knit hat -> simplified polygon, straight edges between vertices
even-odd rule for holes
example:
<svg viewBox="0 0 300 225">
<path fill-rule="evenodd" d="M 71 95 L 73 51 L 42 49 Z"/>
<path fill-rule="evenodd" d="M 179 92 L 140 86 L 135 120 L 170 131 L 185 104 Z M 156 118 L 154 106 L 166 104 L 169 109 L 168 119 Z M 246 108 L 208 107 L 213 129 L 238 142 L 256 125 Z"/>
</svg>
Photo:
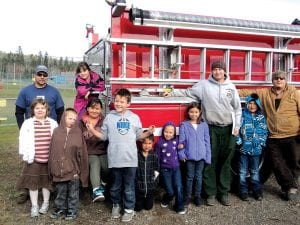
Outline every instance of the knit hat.
<svg viewBox="0 0 300 225">
<path fill-rule="evenodd" d="M 287 79 L 287 75 L 286 72 L 279 70 L 275 71 L 272 75 L 272 80 L 277 79 L 275 78 L 280 78 Z"/>
<path fill-rule="evenodd" d="M 225 72 L 226 70 L 226 64 L 222 61 L 215 61 L 212 63 L 211 70 L 212 70 L 216 68 L 219 68 L 224 70 Z"/>
</svg>

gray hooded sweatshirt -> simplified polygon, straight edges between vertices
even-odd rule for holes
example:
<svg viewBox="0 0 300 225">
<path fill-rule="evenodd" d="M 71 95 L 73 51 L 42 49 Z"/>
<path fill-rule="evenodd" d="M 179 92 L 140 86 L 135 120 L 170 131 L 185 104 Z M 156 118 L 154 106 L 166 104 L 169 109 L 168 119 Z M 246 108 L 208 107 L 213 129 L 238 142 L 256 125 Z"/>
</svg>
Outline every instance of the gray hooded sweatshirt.
<svg viewBox="0 0 300 225">
<path fill-rule="evenodd" d="M 215 80 L 211 74 L 207 80 L 202 80 L 197 83 L 190 88 L 185 90 L 180 90 L 176 89 L 170 94 L 173 96 L 187 96 L 192 98 L 197 101 L 201 101 L 203 113 L 203 117 L 208 124 L 212 125 L 221 126 L 225 126 L 233 124 L 234 128 L 240 128 L 241 112 L 241 105 L 239 96 L 235 86 L 229 79 L 230 78 L 226 75 L 224 83 L 220 83 Z"/>
<path fill-rule="evenodd" d="M 103 140 L 109 139 L 109 143 L 107 152 L 108 160 L 108 167 L 111 168 L 136 167 L 138 165 L 136 140 L 140 137 L 143 132 L 141 122 L 139 117 L 131 111 L 127 110 L 123 115 L 113 110 L 106 117 L 103 122 L 101 129 L 103 136 Z"/>
</svg>

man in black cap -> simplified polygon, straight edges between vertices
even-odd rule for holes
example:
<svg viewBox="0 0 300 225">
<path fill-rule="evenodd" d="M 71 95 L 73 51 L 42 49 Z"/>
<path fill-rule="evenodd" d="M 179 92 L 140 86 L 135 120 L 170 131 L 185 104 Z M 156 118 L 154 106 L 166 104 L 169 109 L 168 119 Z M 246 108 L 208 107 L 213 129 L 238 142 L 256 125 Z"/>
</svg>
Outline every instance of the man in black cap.
<svg viewBox="0 0 300 225">
<path fill-rule="evenodd" d="M 15 110 L 15 114 L 17 122 L 19 129 L 20 129 L 25 119 L 29 118 L 31 113 L 30 108 L 32 101 L 37 98 L 41 98 L 46 100 L 49 105 L 50 111 L 50 117 L 55 120 L 59 123 L 59 122 L 64 110 L 64 103 L 62 98 L 59 92 L 56 88 L 52 86 L 47 84 L 48 76 L 48 68 L 43 65 L 37 65 L 34 78 L 34 83 L 30 85 L 23 88 L 20 92 L 18 96 L 15 104 L 16 106 Z M 25 190 L 21 190 L 21 194 L 17 200 L 18 203 L 22 204 L 27 200 L 28 196 L 28 192 L 25 188 Z"/>
<path fill-rule="evenodd" d="M 191 88 L 184 90 L 174 90 L 165 96 L 188 96 L 200 102 L 201 100 L 203 117 L 209 126 L 211 141 L 211 153 L 212 157 L 211 161 L 211 165 L 206 165 L 204 171 L 203 178 L 204 190 L 207 195 L 207 205 L 211 206 L 215 205 L 216 197 L 220 202 L 220 203 L 226 206 L 230 205 L 228 194 L 230 190 L 231 174 L 231 161 L 234 153 L 235 145 L 235 140 L 234 136 L 238 134 L 240 126 L 241 114 L 241 106 L 239 97 L 235 85 L 230 81 L 229 77 L 226 73 L 226 64 L 222 61 L 214 61 L 211 66 L 212 73 L 207 80 L 202 80 L 197 83 Z"/>
</svg>

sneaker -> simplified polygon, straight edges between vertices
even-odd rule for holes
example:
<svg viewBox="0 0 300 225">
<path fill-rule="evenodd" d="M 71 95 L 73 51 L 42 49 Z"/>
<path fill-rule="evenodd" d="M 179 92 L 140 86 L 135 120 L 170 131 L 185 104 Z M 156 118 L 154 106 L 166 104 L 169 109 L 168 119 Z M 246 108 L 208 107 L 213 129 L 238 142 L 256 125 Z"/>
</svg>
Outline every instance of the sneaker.
<svg viewBox="0 0 300 225">
<path fill-rule="evenodd" d="M 100 182 L 103 187 L 104 187 L 108 184 L 102 180 Z"/>
<path fill-rule="evenodd" d="M 216 200 L 214 195 L 210 195 L 212 196 L 208 196 L 206 204 L 209 206 L 214 206 L 216 204 Z"/>
<path fill-rule="evenodd" d="M 178 213 L 176 214 L 183 215 L 187 213 L 187 209 L 185 208 L 176 212 Z"/>
<path fill-rule="evenodd" d="M 163 208 L 167 208 L 168 207 L 168 203 L 165 202 L 161 202 L 160 206 Z"/>
<path fill-rule="evenodd" d="M 256 199 L 258 201 L 262 201 L 263 197 L 262 192 L 260 191 L 256 191 L 258 192 L 254 192 L 253 195 L 254 199 Z"/>
<path fill-rule="evenodd" d="M 172 199 L 173 198 L 170 198 L 165 194 L 162 198 L 161 204 L 160 204 L 162 208 L 167 208 L 169 204 Z"/>
<path fill-rule="evenodd" d="M 194 199 L 194 203 L 196 206 L 200 206 L 204 204 L 202 199 L 201 196 L 195 196 Z"/>
<path fill-rule="evenodd" d="M 105 199 L 105 197 L 103 193 L 103 189 L 102 188 L 98 188 L 94 190 L 92 196 L 93 200 L 92 200 L 93 202 L 100 201 L 104 201 Z"/>
<path fill-rule="evenodd" d="M 191 199 L 187 197 L 185 200 L 184 205 L 184 207 L 188 207 L 190 203 Z"/>
<path fill-rule="evenodd" d="M 218 200 L 219 200 L 220 203 L 225 206 L 230 206 L 231 204 L 229 200 L 229 199 L 228 195 L 221 195 Z"/>
<path fill-rule="evenodd" d="M 31 209 L 31 216 L 32 218 L 40 216 L 39 215 L 39 207 L 37 206 L 32 206 Z"/>
<path fill-rule="evenodd" d="M 120 204 L 113 204 L 112 213 L 112 215 L 111 215 L 113 219 L 117 219 L 120 218 L 121 214 L 120 213 L 121 209 L 119 205 Z"/>
<path fill-rule="evenodd" d="M 248 196 L 249 198 L 248 193 L 240 193 L 240 195 L 239 196 L 242 201 L 248 201 L 249 199 L 248 200 Z"/>
<path fill-rule="evenodd" d="M 135 214 L 134 210 L 129 210 L 125 209 L 124 211 L 125 211 L 121 219 L 122 222 L 128 222 L 132 220 Z"/>
<path fill-rule="evenodd" d="M 77 218 L 77 213 L 76 212 L 72 212 L 68 211 L 66 216 L 65 219 L 65 220 L 69 221 L 73 220 Z"/>
<path fill-rule="evenodd" d="M 57 209 L 51 213 L 50 218 L 54 219 L 58 219 L 60 217 L 65 215 L 65 211 L 61 209 Z"/>
<path fill-rule="evenodd" d="M 48 211 L 49 207 L 49 203 L 47 202 L 48 203 L 44 202 L 41 207 L 39 211 L 40 214 L 46 214 Z"/>
<path fill-rule="evenodd" d="M 283 198 L 284 196 L 284 199 L 288 201 L 292 201 L 296 199 L 297 197 L 297 189 L 295 188 L 291 188 L 289 191 L 285 192 Z"/>
</svg>

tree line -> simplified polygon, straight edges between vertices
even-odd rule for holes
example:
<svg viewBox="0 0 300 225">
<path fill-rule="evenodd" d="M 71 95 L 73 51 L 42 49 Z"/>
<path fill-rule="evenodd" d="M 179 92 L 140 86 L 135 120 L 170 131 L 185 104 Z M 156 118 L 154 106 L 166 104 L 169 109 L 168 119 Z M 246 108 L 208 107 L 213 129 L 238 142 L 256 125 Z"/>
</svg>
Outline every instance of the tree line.
<svg viewBox="0 0 300 225">
<path fill-rule="evenodd" d="M 20 45 L 15 53 L 9 52 L 10 53 L 0 52 L 0 73 L 2 78 L 15 79 L 15 75 L 16 77 L 24 79 L 31 78 L 35 72 L 36 66 L 42 64 L 48 67 L 50 74 L 58 74 L 70 72 L 75 72 L 76 67 L 79 62 L 74 62 L 72 58 L 64 57 L 66 58 L 60 57 L 58 58 L 49 56 L 47 52 L 43 54 L 41 51 L 36 55 L 32 54 L 28 55 L 24 55 Z"/>
</svg>

